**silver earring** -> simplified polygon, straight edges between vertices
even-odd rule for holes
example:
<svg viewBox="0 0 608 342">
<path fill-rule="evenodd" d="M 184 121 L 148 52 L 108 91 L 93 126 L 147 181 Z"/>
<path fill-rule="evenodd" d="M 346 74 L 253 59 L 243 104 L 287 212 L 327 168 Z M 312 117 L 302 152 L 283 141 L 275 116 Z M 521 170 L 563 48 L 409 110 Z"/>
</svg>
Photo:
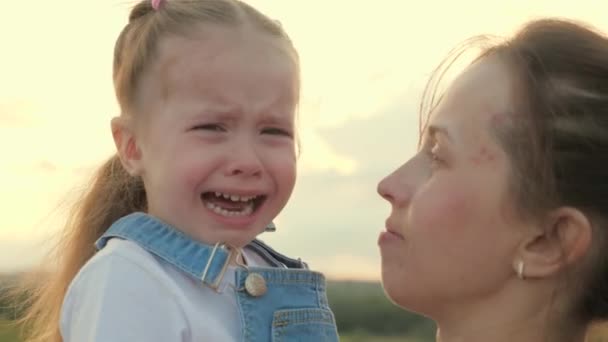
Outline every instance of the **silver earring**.
<svg viewBox="0 0 608 342">
<path fill-rule="evenodd" d="M 270 222 L 266 227 L 264 231 L 267 232 L 274 232 L 276 231 L 276 227 L 274 223 L 272 222 Z"/>
<path fill-rule="evenodd" d="M 523 260 L 519 260 L 517 264 L 517 274 L 519 278 L 523 280 L 525 279 L 524 272 L 525 265 Z"/>
</svg>

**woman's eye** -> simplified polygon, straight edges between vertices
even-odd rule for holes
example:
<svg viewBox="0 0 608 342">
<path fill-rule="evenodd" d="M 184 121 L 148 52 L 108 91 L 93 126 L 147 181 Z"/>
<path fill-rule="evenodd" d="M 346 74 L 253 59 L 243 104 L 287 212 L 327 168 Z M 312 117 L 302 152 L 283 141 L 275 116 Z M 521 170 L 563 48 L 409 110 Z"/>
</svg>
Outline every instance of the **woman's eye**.
<svg viewBox="0 0 608 342">
<path fill-rule="evenodd" d="M 223 127 L 219 124 L 203 124 L 193 127 L 193 130 L 203 130 L 212 131 L 221 132 L 225 131 L 224 127 Z"/>
<path fill-rule="evenodd" d="M 442 166 L 444 163 L 443 159 L 441 158 L 437 152 L 438 146 L 436 145 L 431 148 L 426 150 L 426 153 L 428 157 L 430 164 L 431 168 L 436 168 Z"/>
<path fill-rule="evenodd" d="M 288 131 L 284 129 L 279 128 L 269 127 L 270 128 L 266 128 L 262 129 L 261 133 L 263 134 L 278 135 L 290 137 L 292 136 L 291 132 Z"/>
<path fill-rule="evenodd" d="M 441 163 L 441 159 L 435 153 L 431 151 L 430 153 L 429 151 L 429 157 L 432 165 L 437 165 Z"/>
</svg>

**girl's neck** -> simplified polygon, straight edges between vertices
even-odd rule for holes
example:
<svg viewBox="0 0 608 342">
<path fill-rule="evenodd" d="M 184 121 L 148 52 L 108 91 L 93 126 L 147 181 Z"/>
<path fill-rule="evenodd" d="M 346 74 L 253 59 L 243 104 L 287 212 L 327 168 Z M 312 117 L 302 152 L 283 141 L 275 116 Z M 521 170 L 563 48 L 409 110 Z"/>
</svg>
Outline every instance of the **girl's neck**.
<svg viewBox="0 0 608 342">
<path fill-rule="evenodd" d="M 243 248 L 235 248 L 234 251 L 231 256 L 230 263 L 231 265 L 236 266 L 246 266 L 247 264 L 246 260 L 243 254 Z"/>
</svg>

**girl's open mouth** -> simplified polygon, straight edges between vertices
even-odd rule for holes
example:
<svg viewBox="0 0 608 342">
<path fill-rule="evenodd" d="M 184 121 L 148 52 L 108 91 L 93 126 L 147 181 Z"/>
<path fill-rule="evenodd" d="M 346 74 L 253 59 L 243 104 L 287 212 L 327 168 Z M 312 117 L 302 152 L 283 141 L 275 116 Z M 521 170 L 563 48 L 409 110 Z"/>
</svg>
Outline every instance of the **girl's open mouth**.
<svg viewBox="0 0 608 342">
<path fill-rule="evenodd" d="M 201 199 L 206 207 L 217 214 L 227 217 L 244 217 L 253 214 L 263 203 L 266 199 L 266 195 L 242 196 L 234 194 L 230 194 L 219 192 L 205 192 L 201 194 Z"/>
</svg>

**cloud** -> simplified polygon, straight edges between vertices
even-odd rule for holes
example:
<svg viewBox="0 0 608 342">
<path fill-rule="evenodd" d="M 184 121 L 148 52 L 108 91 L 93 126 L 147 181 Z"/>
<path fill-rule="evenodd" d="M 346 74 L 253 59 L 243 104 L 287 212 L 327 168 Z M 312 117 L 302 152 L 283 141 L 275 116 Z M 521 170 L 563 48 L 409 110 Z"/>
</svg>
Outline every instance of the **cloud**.
<svg viewBox="0 0 608 342">
<path fill-rule="evenodd" d="M 381 112 L 367 118 L 352 120 L 342 125 L 320 130 L 320 134 L 337 153 L 355 160 L 359 167 L 357 175 L 367 174 L 385 170 L 387 166 L 395 165 L 396 162 L 403 162 L 405 158 L 415 151 L 418 137 L 418 125 L 417 102 L 415 97 L 405 94 L 403 97 L 389 105 Z"/>
<path fill-rule="evenodd" d="M 379 256 L 376 244 L 378 233 L 384 228 L 384 221 L 390 210 L 388 204 L 375 192 L 378 181 L 411 156 L 416 150 L 418 119 L 415 99 L 404 97 L 388 106 L 384 111 L 363 119 L 352 120 L 338 126 L 321 130 L 319 134 L 323 137 L 336 153 L 354 161 L 358 166 L 352 173 L 343 174 L 333 170 L 307 170 L 300 174 L 295 191 L 287 207 L 279 217 L 277 233 L 261 235 L 262 239 L 276 246 L 280 250 L 309 262 L 312 267 L 326 272 L 333 277 L 355 277 L 356 272 L 350 273 L 340 269 L 340 263 L 345 270 L 361 267 L 361 278 L 374 277 L 373 267 L 379 268 Z"/>
<path fill-rule="evenodd" d="M 279 231 L 261 236 L 282 251 L 309 260 L 312 266 L 341 277 L 341 269 L 360 269 L 362 274 L 378 266 L 377 235 L 390 208 L 375 192 L 377 182 L 412 155 L 417 143 L 417 101 L 428 74 L 453 46 L 473 34 L 509 32 L 532 15 L 566 15 L 599 24 L 604 22 L 605 4 L 595 1 L 557 3 L 549 0 L 530 3 L 520 0 L 497 5 L 491 2 L 441 3 L 441 11 L 437 12 L 437 3 L 420 3 L 414 12 L 405 1 L 383 2 L 382 6 L 369 6 L 368 2 L 309 0 L 294 1 L 252 0 L 253 4 L 283 22 L 301 55 L 303 87 L 302 123 L 303 151 L 297 188 L 288 206 L 278 219 Z M 7 32 L 19 28 L 20 35 L 8 35 L 3 44 L 6 49 L 0 69 L 0 144 L 8 148 L 7 158 L 0 164 L 0 201 L 6 209 L 0 231 L 0 267 L 36 257 L 35 246 L 14 239 L 30 237 L 37 228 L 44 231 L 60 225 L 39 221 L 75 184 L 84 184 L 93 170 L 114 152 L 108 121 L 117 112 L 111 80 L 111 61 L 108 54 L 125 22 L 130 6 L 121 0 L 102 2 L 69 0 L 61 2 L 40 2 L 35 13 L 29 10 L 29 2 L 11 1 L 7 13 L 28 13 L 28 18 L 49 30 L 27 27 L 22 15 L 13 15 L 0 22 L 0 32 Z M 66 16 L 60 19 L 47 13 L 70 13 L 75 12 L 99 14 L 95 16 Z M 473 8 L 472 20 L 462 21 L 463 8 Z M 40 51 L 45 51 L 44 63 L 39 63 Z"/>
<path fill-rule="evenodd" d="M 53 163 L 47 160 L 42 160 L 44 161 L 40 161 L 36 166 L 36 170 L 37 169 L 44 172 L 53 172 L 57 171 L 57 166 Z"/>
<path fill-rule="evenodd" d="M 320 271 L 326 274 L 330 278 L 334 280 L 378 280 L 380 276 L 380 264 L 375 260 L 357 255 L 357 251 L 353 251 L 353 253 L 338 254 L 327 258 L 313 258 L 308 261 L 309 267 Z"/>
<path fill-rule="evenodd" d="M 11 101 L 0 102 L 0 128 L 27 128 L 32 126 L 37 123 L 37 121 L 32 114 L 34 111 L 34 106 L 26 101 L 11 100 Z"/>
<path fill-rule="evenodd" d="M 46 256 L 50 249 L 50 245 L 38 239 L 2 239 L 0 242 L 0 272 L 16 272 L 28 270 L 33 268 L 39 266 L 41 260 Z"/>
</svg>

